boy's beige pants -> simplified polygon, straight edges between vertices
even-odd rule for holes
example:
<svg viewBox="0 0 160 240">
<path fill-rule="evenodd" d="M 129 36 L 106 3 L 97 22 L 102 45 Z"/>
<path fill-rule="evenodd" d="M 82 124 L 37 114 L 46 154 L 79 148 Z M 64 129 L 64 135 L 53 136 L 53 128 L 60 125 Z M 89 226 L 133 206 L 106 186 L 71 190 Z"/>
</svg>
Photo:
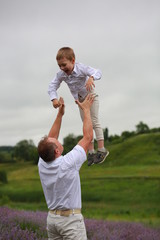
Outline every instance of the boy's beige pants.
<svg viewBox="0 0 160 240">
<path fill-rule="evenodd" d="M 99 119 L 99 100 L 98 95 L 95 94 L 95 92 L 92 93 L 96 95 L 95 96 L 93 104 L 92 104 L 90 112 L 91 112 L 91 117 L 94 131 L 95 131 L 96 138 L 97 142 L 99 140 L 104 140 L 103 128 L 102 130 Z M 80 115 L 83 122 L 84 115 L 82 110 L 79 106 Z M 83 99 L 80 95 L 79 97 L 79 101 L 82 102 L 84 101 L 84 97 Z M 94 141 L 93 139 L 92 142 Z"/>
</svg>

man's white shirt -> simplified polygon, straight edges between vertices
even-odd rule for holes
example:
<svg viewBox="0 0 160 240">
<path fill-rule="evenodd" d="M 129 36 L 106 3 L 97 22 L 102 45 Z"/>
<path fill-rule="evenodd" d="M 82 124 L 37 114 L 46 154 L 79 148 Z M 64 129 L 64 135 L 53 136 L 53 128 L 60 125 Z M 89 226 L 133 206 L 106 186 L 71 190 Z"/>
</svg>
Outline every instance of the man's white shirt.
<svg viewBox="0 0 160 240">
<path fill-rule="evenodd" d="M 38 165 L 40 178 L 45 197 L 47 203 L 48 209 L 68 209 L 81 208 L 81 187 L 80 182 L 79 171 L 82 165 L 86 159 L 86 154 L 84 150 L 80 145 L 76 145 L 70 152 L 63 156 L 57 158 L 51 162 L 47 163 L 40 158 Z"/>
</svg>

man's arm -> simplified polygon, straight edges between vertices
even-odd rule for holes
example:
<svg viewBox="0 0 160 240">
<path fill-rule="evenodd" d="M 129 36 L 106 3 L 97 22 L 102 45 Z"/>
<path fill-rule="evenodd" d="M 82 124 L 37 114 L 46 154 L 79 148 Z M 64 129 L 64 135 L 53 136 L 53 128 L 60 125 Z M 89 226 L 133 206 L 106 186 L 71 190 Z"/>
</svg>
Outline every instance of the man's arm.
<svg viewBox="0 0 160 240">
<path fill-rule="evenodd" d="M 81 103 L 78 101 L 75 102 L 80 106 L 84 113 L 83 128 L 83 138 L 78 142 L 78 146 L 79 144 L 85 151 L 87 153 L 89 145 L 92 140 L 93 136 L 93 129 L 90 113 L 90 109 L 94 99 L 94 96 L 90 95 L 88 95 L 85 100 Z"/>
<path fill-rule="evenodd" d="M 65 110 L 64 112 L 65 107 L 63 98 L 60 97 L 59 101 L 60 105 L 58 113 L 56 118 L 52 126 L 48 135 L 48 137 L 54 138 L 58 139 L 61 126 L 62 118 L 64 114 Z"/>
</svg>

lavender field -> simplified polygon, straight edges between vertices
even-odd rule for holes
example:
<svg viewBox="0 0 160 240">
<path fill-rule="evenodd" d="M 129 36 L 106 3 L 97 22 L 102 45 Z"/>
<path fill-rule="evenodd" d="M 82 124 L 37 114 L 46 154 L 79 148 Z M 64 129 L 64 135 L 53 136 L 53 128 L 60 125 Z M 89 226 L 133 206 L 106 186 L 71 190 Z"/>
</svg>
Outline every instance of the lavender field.
<svg viewBox="0 0 160 240">
<path fill-rule="evenodd" d="M 38 212 L 28 211 L 16 210 L 10 209 L 6 207 L 0 207 L 0 240 L 43 240 L 47 239 L 46 222 L 47 212 L 43 212 L 37 211 Z M 150 228 L 141 224 L 136 223 L 122 222 L 114 222 L 98 220 L 85 219 L 86 226 L 88 238 L 90 240 L 160 240 L 160 229 L 156 229 Z"/>
</svg>

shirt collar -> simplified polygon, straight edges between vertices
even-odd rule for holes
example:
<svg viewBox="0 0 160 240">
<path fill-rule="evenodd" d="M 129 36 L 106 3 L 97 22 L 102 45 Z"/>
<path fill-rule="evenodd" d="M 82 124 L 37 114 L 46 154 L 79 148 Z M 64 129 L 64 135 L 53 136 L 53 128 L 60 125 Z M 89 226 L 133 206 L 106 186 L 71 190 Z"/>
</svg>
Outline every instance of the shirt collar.
<svg viewBox="0 0 160 240">
<path fill-rule="evenodd" d="M 41 158 L 40 157 L 39 161 L 43 166 L 47 168 L 51 166 L 56 165 L 58 163 L 60 162 L 58 161 L 61 161 L 62 156 L 60 156 L 54 160 L 50 162 L 46 162 Z"/>
<path fill-rule="evenodd" d="M 77 72 L 77 64 L 75 62 L 74 68 L 72 72 L 72 74 L 75 73 L 77 74 L 78 70 Z"/>
<path fill-rule="evenodd" d="M 68 76 L 65 72 L 61 70 L 61 72 L 62 76 L 69 77 L 70 76 L 78 73 L 77 64 L 75 62 L 74 68 L 71 74 L 71 75 Z"/>
</svg>

